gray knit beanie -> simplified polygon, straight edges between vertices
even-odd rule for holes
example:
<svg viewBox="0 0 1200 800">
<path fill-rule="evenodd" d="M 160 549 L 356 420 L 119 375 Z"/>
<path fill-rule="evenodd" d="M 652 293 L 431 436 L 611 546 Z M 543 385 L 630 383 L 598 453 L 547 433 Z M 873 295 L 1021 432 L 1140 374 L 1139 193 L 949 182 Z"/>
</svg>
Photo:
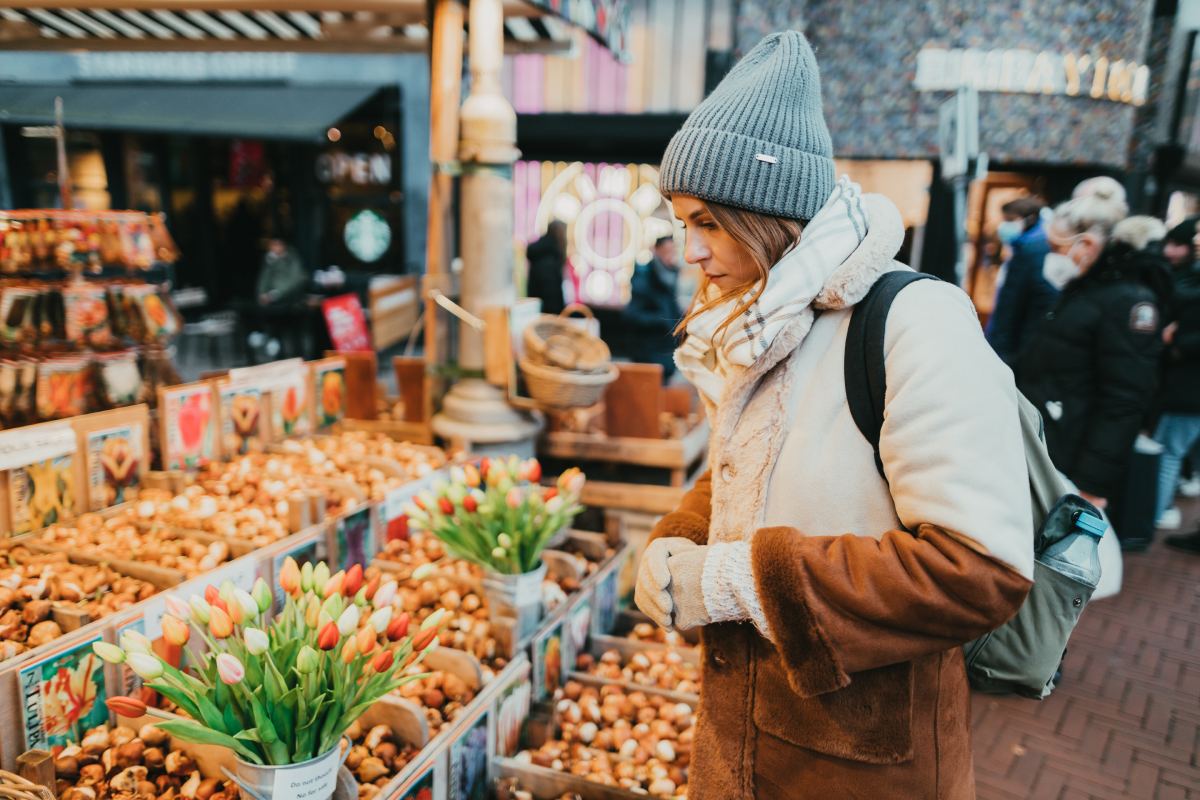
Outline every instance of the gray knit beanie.
<svg viewBox="0 0 1200 800">
<path fill-rule="evenodd" d="M 660 169 L 660 188 L 666 195 L 682 194 L 778 217 L 810 220 L 823 205 L 836 185 L 832 145 L 823 115 L 818 67 L 812 50 L 804 35 L 793 30 L 768 35 L 734 66 L 710 95 L 696 107 L 667 146 Z"/>
</svg>

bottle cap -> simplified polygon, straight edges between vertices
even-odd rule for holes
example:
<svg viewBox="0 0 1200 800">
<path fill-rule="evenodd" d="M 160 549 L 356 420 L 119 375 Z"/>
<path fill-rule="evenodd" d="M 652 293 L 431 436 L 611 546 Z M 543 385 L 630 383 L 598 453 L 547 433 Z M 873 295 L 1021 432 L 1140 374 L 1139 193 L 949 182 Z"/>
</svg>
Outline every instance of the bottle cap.
<svg viewBox="0 0 1200 800">
<path fill-rule="evenodd" d="M 1075 524 L 1080 530 L 1097 539 L 1102 538 L 1108 527 L 1107 523 L 1101 518 L 1086 511 L 1080 511 L 1076 513 Z"/>
</svg>

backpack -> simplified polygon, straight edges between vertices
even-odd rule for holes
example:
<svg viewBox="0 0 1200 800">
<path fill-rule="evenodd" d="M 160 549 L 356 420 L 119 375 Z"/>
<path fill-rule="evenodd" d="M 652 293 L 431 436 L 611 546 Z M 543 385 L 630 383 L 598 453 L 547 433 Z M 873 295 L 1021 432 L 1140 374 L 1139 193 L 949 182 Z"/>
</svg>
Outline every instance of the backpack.
<svg viewBox="0 0 1200 800">
<path fill-rule="evenodd" d="M 1030 523 L 1034 532 L 1034 585 L 1018 613 L 1006 624 L 963 646 L 970 685 L 981 691 L 1042 699 L 1050 694 L 1070 636 L 1095 587 L 1041 558 L 1047 548 L 1071 532 L 1079 514 L 1092 515 L 1096 524 L 1106 526 L 1099 510 L 1078 496 L 1067 492 L 1046 448 L 1042 418 L 1032 403 L 1018 393 L 1019 412 L 1033 511 Z M 877 469 L 886 482 L 879 450 L 886 386 L 884 342 L 887 315 L 897 294 L 909 284 L 935 276 L 904 270 L 885 273 L 853 310 L 847 336 L 844 366 L 848 405 L 857 427 L 874 449 Z"/>
</svg>

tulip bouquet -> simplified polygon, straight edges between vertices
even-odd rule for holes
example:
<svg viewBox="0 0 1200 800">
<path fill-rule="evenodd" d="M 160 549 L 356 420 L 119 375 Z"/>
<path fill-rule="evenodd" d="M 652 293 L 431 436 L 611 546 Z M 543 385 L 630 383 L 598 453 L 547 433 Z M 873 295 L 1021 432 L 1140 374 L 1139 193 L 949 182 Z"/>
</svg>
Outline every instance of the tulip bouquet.
<svg viewBox="0 0 1200 800">
<path fill-rule="evenodd" d="M 170 596 L 162 624 L 164 640 L 181 648 L 196 636 L 203 641 L 199 667 L 185 671 L 173 667 L 153 652 L 149 639 L 135 632 L 123 633 L 119 646 L 96 642 L 94 652 L 109 663 L 125 664 L 152 688 L 176 704 L 192 719 L 176 719 L 127 696 L 108 700 L 109 708 L 119 715 L 135 717 L 147 713 L 170 718 L 157 726 L 184 741 L 229 747 L 245 762 L 258 765 L 297 764 L 331 751 L 348 727 L 380 697 L 421 676 L 404 676 L 405 671 L 435 645 L 444 613 L 439 610 L 410 632 L 409 615 L 394 607 L 397 585 L 377 577 L 365 584 L 361 565 L 331 576 L 325 563 L 300 567 L 289 557 L 280 572 L 279 584 L 288 597 L 280 614 L 268 623 L 265 616 L 275 601 L 270 587 L 260 578 L 249 593 L 228 583 L 185 601 Z"/>
<path fill-rule="evenodd" d="M 542 551 L 549 539 L 583 510 L 579 502 L 586 476 L 576 467 L 563 472 L 553 487 L 540 487 L 541 465 L 533 459 L 522 462 L 514 456 L 506 460 L 484 461 L 479 468 L 469 464 L 451 469 L 451 482 L 438 484 L 432 491 L 422 493 L 405 510 L 415 528 L 431 532 L 441 540 L 452 555 L 470 561 L 496 573 L 517 575 L 537 570 Z"/>
</svg>

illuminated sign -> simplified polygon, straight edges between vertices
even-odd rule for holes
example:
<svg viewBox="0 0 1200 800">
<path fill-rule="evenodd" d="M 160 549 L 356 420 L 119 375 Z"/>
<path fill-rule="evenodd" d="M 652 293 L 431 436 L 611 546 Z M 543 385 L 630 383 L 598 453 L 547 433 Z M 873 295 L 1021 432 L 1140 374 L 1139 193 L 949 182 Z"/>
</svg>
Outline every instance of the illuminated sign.
<svg viewBox="0 0 1200 800">
<path fill-rule="evenodd" d="M 940 91 L 974 87 L 977 91 L 1076 96 L 1142 106 L 1146 102 L 1150 73 L 1148 67 L 1133 61 L 1111 60 L 1104 56 L 1071 53 L 1063 54 L 1017 49 L 950 49 L 927 47 L 918 52 L 915 86 L 919 91 Z"/>
<path fill-rule="evenodd" d="M 346 223 L 344 230 L 344 241 L 347 248 L 356 258 L 365 263 L 374 263 L 386 253 L 391 243 L 392 233 L 390 226 L 384 218 L 374 211 L 368 209 L 359 212 Z"/>
<path fill-rule="evenodd" d="M 321 154 L 316 161 L 316 175 L 321 182 L 331 184 L 342 184 L 349 183 L 362 186 L 376 185 L 381 186 L 390 185 L 392 178 L 392 157 L 387 154 L 372 154 L 362 153 L 350 154 L 338 152 Z"/>
</svg>

